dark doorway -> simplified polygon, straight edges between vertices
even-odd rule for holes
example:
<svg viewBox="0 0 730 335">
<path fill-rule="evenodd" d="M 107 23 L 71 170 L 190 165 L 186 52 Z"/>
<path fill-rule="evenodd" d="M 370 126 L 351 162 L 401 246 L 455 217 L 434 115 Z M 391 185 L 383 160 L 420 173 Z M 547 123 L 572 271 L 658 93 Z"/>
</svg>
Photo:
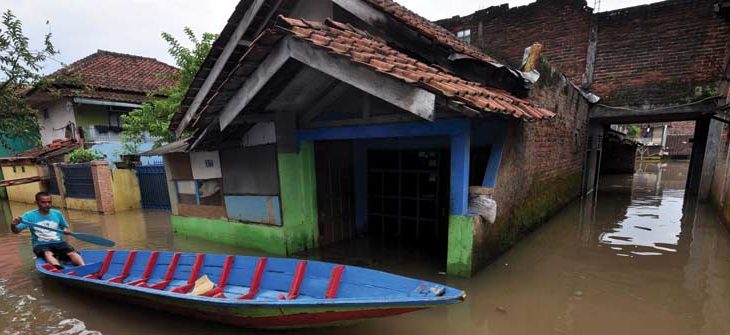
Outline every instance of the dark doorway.
<svg viewBox="0 0 730 335">
<path fill-rule="evenodd" d="M 354 210 L 352 142 L 347 141 L 329 141 L 325 142 L 316 142 L 315 149 L 319 236 L 319 245 L 323 246 L 334 242 L 352 239 L 354 232 Z"/>
<path fill-rule="evenodd" d="M 403 242 L 446 243 L 448 220 L 449 154 L 447 150 L 432 149 L 428 150 L 369 150 L 368 155 L 368 233 Z"/>
</svg>

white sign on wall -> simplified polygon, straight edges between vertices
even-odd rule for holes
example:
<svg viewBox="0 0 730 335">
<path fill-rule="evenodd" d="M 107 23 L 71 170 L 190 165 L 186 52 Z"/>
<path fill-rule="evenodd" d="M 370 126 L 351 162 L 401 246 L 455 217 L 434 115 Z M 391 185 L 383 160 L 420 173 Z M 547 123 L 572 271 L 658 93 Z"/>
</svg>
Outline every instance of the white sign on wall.
<svg viewBox="0 0 730 335">
<path fill-rule="evenodd" d="M 193 178 L 197 180 L 220 178 L 222 177 L 219 154 L 218 150 L 208 152 L 190 152 L 190 158 Z"/>
</svg>

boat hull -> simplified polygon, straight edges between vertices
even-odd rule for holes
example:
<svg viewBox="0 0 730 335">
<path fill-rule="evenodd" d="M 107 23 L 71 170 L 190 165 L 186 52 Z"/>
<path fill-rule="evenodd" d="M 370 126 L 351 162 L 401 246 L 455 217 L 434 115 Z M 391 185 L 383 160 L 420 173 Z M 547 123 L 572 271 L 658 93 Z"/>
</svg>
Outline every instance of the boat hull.
<svg viewBox="0 0 730 335">
<path fill-rule="evenodd" d="M 425 308 L 420 306 L 376 307 L 337 307 L 333 306 L 325 307 L 310 306 L 298 308 L 294 307 L 280 308 L 282 307 L 253 306 L 237 305 L 239 306 L 192 305 L 184 301 L 163 296 L 141 294 L 121 288 L 102 286 L 71 280 L 61 280 L 60 283 L 79 289 L 92 292 L 104 297 L 127 303 L 185 316 L 247 328 L 268 329 L 287 329 L 340 326 L 360 322 L 368 319 L 392 316 L 417 311 Z"/>
<path fill-rule="evenodd" d="M 310 260 L 207 254 L 129 250 L 87 250 L 81 252 L 88 264 L 76 267 L 72 266 L 59 270 L 41 260 L 36 260 L 36 269 L 45 276 L 57 282 L 121 301 L 200 319 L 210 320 L 250 328 L 297 328 L 341 325 L 368 319 L 396 315 L 433 307 L 461 302 L 466 297 L 463 291 L 438 284 L 368 269 Z"/>
</svg>

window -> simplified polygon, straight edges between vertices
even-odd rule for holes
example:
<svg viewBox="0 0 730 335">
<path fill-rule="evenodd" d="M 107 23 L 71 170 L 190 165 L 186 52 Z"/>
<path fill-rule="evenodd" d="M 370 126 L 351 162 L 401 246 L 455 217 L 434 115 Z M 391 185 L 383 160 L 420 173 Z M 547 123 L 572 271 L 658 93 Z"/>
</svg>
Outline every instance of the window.
<svg viewBox="0 0 730 335">
<path fill-rule="evenodd" d="M 112 131 L 117 132 L 121 131 L 121 113 L 117 112 L 112 112 L 110 111 L 108 115 L 109 119 L 109 130 Z"/>
<path fill-rule="evenodd" d="M 45 119 L 49 119 L 49 112 L 48 108 L 44 108 L 42 112 L 43 112 L 43 118 Z"/>
<path fill-rule="evenodd" d="M 471 30 L 469 29 L 465 29 L 457 32 L 457 38 L 463 42 L 469 44 L 471 43 Z"/>
</svg>

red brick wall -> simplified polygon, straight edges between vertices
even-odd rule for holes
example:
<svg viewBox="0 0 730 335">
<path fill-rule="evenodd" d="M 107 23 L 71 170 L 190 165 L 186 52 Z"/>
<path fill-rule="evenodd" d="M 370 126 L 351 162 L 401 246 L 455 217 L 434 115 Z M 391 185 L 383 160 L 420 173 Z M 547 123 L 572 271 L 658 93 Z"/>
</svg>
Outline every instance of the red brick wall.
<svg viewBox="0 0 730 335">
<path fill-rule="evenodd" d="M 586 64 L 586 51 L 590 28 L 590 17 L 592 10 L 587 7 L 585 0 L 539 0 L 529 5 L 509 9 L 508 5 L 495 6 L 476 12 L 472 15 L 457 19 L 450 19 L 436 22 L 453 32 L 465 29 L 471 29 L 472 44 L 484 50 L 489 54 L 513 66 L 520 66 L 525 48 L 538 41 L 544 45 L 544 55 L 549 61 L 574 82 L 580 83 Z"/>
<path fill-rule="evenodd" d="M 594 91 L 603 98 L 605 104 L 657 105 L 686 102 L 696 96 L 707 96 L 721 77 L 730 31 L 728 22 L 713 12 L 714 0 L 672 0 L 654 4 L 598 14 L 598 39 Z"/>
<path fill-rule="evenodd" d="M 530 92 L 531 98 L 541 105 L 549 107 L 558 114 L 554 119 L 535 122 L 523 122 L 515 121 L 510 124 L 494 193 L 494 197 L 497 203 L 497 218 L 495 224 L 476 224 L 475 229 L 474 268 L 478 269 L 490 259 L 508 248 L 528 232 L 546 220 L 579 195 L 588 135 L 588 102 L 567 81 L 561 80 L 559 75 L 543 77 Z"/>
<path fill-rule="evenodd" d="M 537 41 L 544 44 L 544 55 L 557 69 L 564 73 L 576 84 L 582 84 L 582 76 L 585 71 L 591 21 L 595 19 L 597 23 L 597 50 L 592 90 L 603 98 L 603 104 L 645 106 L 684 103 L 714 94 L 727 57 L 730 38 L 730 20 L 721 17 L 713 11 L 714 0 L 671 0 L 649 5 L 595 14 L 587 6 L 585 0 L 539 0 L 530 5 L 509 9 L 507 5 L 497 6 L 478 11 L 469 16 L 438 21 L 441 25 L 454 32 L 469 27 L 472 32 L 473 44 L 513 65 L 519 65 L 524 48 Z"/>
</svg>

